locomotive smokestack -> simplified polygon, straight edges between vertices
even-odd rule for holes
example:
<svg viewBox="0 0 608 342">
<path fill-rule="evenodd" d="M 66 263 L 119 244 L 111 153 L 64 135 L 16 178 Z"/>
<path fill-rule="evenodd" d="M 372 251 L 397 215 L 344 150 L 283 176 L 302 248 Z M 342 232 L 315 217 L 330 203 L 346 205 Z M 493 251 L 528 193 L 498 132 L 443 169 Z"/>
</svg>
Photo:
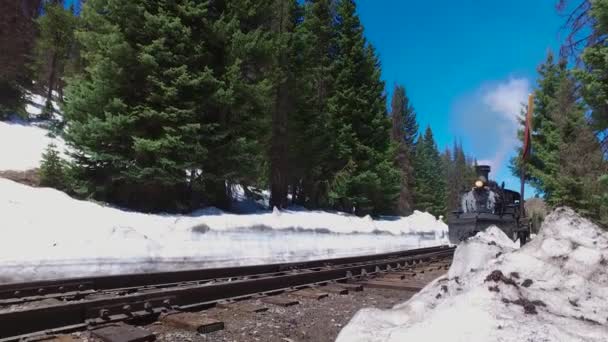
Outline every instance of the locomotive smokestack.
<svg viewBox="0 0 608 342">
<path fill-rule="evenodd" d="M 489 180 L 489 174 L 491 170 L 491 167 L 488 165 L 479 165 L 477 166 L 476 167 L 476 172 L 478 179 L 483 179 L 486 184 Z"/>
</svg>

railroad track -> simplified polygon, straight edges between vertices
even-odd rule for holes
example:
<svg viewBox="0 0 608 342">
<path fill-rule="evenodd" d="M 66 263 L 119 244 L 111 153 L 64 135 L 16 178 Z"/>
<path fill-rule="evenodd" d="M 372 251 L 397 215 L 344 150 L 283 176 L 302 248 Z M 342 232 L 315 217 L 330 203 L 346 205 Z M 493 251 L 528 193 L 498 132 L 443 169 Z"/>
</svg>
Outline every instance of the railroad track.
<svg viewBox="0 0 608 342">
<path fill-rule="evenodd" d="M 170 272 L 78 278 L 0 285 L 0 342 L 19 341 L 37 336 L 71 332 L 122 321 L 132 322 L 156 318 L 162 314 L 200 310 L 222 303 L 267 296 L 314 286 L 332 283 L 340 284 L 357 282 L 376 287 L 397 286 L 389 281 L 370 279 L 381 274 L 388 278 L 396 271 L 412 270 L 418 264 L 428 264 L 451 258 L 455 249 L 442 246 L 390 253 L 304 262 Z"/>
</svg>

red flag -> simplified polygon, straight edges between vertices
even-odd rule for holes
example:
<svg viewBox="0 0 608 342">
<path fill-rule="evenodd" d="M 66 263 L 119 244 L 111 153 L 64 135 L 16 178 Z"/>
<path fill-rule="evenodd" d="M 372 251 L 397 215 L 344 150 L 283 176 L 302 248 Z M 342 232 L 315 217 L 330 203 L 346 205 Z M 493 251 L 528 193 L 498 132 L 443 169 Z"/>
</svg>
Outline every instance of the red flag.
<svg viewBox="0 0 608 342">
<path fill-rule="evenodd" d="M 531 137 L 532 125 L 533 105 L 534 105 L 533 98 L 533 94 L 530 94 L 528 100 L 528 108 L 525 121 L 524 141 L 523 148 L 522 160 L 527 160 L 531 149 Z"/>
</svg>

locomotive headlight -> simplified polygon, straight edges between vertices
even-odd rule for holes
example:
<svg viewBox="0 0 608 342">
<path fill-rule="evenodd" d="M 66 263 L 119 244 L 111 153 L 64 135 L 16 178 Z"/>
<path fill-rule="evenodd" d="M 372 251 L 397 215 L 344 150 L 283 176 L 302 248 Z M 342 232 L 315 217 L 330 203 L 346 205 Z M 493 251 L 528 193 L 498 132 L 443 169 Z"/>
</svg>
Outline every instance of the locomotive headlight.
<svg viewBox="0 0 608 342">
<path fill-rule="evenodd" d="M 483 181 L 479 180 L 477 180 L 474 185 L 475 185 L 476 188 L 482 188 L 484 184 Z"/>
</svg>

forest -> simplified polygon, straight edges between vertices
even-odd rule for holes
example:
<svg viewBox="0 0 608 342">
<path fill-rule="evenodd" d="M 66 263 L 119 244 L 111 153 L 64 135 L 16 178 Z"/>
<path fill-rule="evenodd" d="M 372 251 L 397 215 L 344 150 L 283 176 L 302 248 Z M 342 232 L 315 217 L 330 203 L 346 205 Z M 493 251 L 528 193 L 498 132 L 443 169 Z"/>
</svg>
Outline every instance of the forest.
<svg viewBox="0 0 608 342">
<path fill-rule="evenodd" d="M 13 113 L 22 108 L 24 91 L 32 89 L 47 95 L 46 115 L 71 147 L 70 161 L 62 161 L 52 145 L 45 155 L 41 169 L 43 182 L 78 197 L 91 198 L 138 210 L 184 212 L 208 205 L 229 210 L 233 185 L 270 190 L 270 207 L 283 208 L 296 204 L 311 209 L 339 210 L 360 215 L 396 214 L 406 215 L 417 209 L 443 216 L 457 201 L 457 194 L 473 175 L 472 161 L 458 144 L 440 154 L 430 127 L 419 132 L 415 111 L 402 86 L 396 85 L 389 105 L 377 55 L 365 36 L 353 1 L 228 0 L 224 1 L 149 1 L 88 0 L 75 7 L 60 1 L 24 1 L 21 8 L 14 2 L 1 11 L 19 24 L 7 27 L 13 34 L 5 37 L 16 50 L 5 56 L 10 66 L 0 80 L 4 95 L 2 113 Z M 63 114 L 60 118 L 53 116 L 52 99 L 60 101 Z"/>
<path fill-rule="evenodd" d="M 608 80 L 605 76 L 608 69 L 608 47 L 606 39 L 608 32 L 608 0 L 591 1 L 587 0 L 577 1 L 560 0 L 557 4 L 557 10 L 565 16 L 564 29 L 567 34 L 558 55 L 549 52 L 546 58 L 538 67 L 537 84 L 534 93 L 534 109 L 532 115 L 532 147 L 530 155 L 526 162 L 525 181 L 534 187 L 550 207 L 568 206 L 606 226 L 608 222 L 608 164 L 606 160 L 608 149 Z M 521 177 L 521 150 L 511 161 L 511 168 L 514 175 Z M 519 133 L 520 140 L 524 138 L 524 121 L 522 116 L 522 128 Z"/>
<path fill-rule="evenodd" d="M 430 127 L 418 127 L 418 117 L 434 113 L 417 113 L 402 84 L 388 89 L 382 80 L 379 57 L 366 37 L 353 0 L 220 0 L 214 1 L 90 0 L 68 4 L 58 0 L 26 0 L 1 4 L 2 46 L 7 46 L 0 77 L 0 118 L 23 112 L 24 94 L 28 91 L 45 94 L 47 101 L 46 115 L 56 133 L 61 135 L 70 146 L 70 160 L 61 160 L 53 146 L 49 146 L 40 171 L 45 184 L 65 191 L 76 197 L 94 199 L 137 210 L 187 212 L 206 205 L 230 210 L 233 187 L 240 184 L 247 191 L 269 189 L 271 207 L 286 208 L 294 204 L 311 209 L 336 210 L 361 215 L 406 215 L 417 209 L 444 216 L 458 206 L 460 192 L 473 184 L 475 159 L 466 153 L 457 138 L 450 149 L 439 150 Z M 560 54 L 551 54 L 539 65 L 532 130 L 532 150 L 527 161 L 526 180 L 550 206 L 568 205 L 601 222 L 608 221 L 608 181 L 606 161 L 608 119 L 605 40 L 608 23 L 608 1 L 559 2 L 557 8 L 566 14 L 569 35 Z M 520 157 L 510 161 L 514 175 L 520 176 Z M 53 115 L 52 98 L 60 103 L 62 116 Z"/>
</svg>

